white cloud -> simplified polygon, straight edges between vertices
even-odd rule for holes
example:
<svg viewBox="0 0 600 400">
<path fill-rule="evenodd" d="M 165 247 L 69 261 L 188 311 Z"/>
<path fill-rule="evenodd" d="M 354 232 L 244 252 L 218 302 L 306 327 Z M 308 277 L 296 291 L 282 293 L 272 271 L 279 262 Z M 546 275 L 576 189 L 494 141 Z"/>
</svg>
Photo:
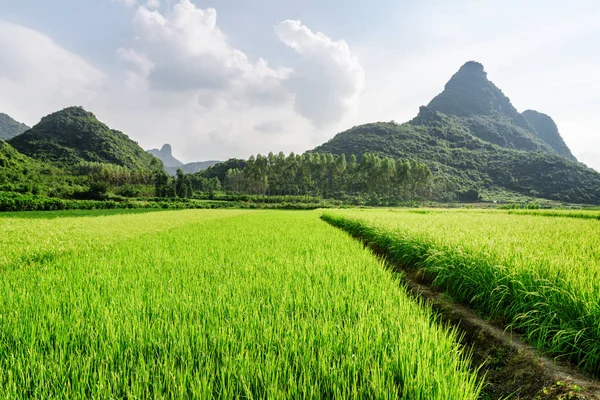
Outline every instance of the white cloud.
<svg viewBox="0 0 600 400">
<path fill-rule="evenodd" d="M 34 30 L 12 23 L 0 20 L 0 91 L 0 110 L 30 124 L 37 123 L 42 116 L 61 108 L 73 105 L 86 105 L 93 101 L 105 87 L 106 79 L 104 73 L 89 64 L 85 60 L 61 47 L 48 37 Z"/>
<path fill-rule="evenodd" d="M 222 158 L 234 156 L 247 156 L 251 153 L 275 151 L 304 151 L 322 142 L 332 131 L 323 128 L 339 121 L 353 105 L 363 84 L 364 74 L 344 41 L 334 42 L 321 33 L 315 34 L 298 22 L 290 21 L 280 24 L 278 34 L 285 44 L 297 50 L 299 62 L 294 69 L 284 67 L 272 68 L 264 58 L 252 59 L 232 45 L 218 25 L 216 9 L 199 9 L 189 0 L 180 0 L 168 14 L 141 5 L 135 13 L 132 23 L 134 35 L 130 43 L 116 52 L 126 67 L 125 84 L 118 98 L 119 108 L 128 109 L 114 118 L 116 125 L 128 132 L 143 132 L 145 147 L 159 146 L 168 141 L 177 153 L 179 148 L 183 159 Z M 307 85 L 318 89 L 311 93 Z M 106 112 L 114 106 L 106 103 Z M 313 103 L 318 107 L 311 109 L 309 103 Z"/>
<path fill-rule="evenodd" d="M 152 11 L 145 7 L 139 7 L 133 21 L 133 26 L 136 38 L 131 48 L 118 50 L 120 57 L 131 65 L 129 79 L 129 83 L 139 87 L 143 81 L 150 89 L 161 92 L 178 93 L 197 97 L 203 106 L 210 107 L 223 102 L 229 104 L 238 102 L 269 103 L 279 103 L 291 100 L 281 84 L 290 72 L 286 68 L 274 69 L 270 68 L 265 60 L 261 59 L 252 63 L 243 52 L 234 48 L 229 44 L 225 35 L 216 24 L 217 12 L 211 8 L 204 10 L 195 7 L 190 0 L 181 0 L 174 8 L 172 13 L 166 16 L 157 11 Z"/>
<path fill-rule="evenodd" d="M 159 8 L 161 4 L 160 1 L 161 0 L 148 0 L 146 4 L 146 7 L 149 8 Z"/>
<path fill-rule="evenodd" d="M 129 6 L 131 7 L 137 4 L 137 0 L 111 0 L 111 2 L 116 3 L 121 3 L 127 6 Z"/>
<path fill-rule="evenodd" d="M 356 57 L 352 54 L 348 45 L 344 40 L 335 42 L 321 32 L 315 33 L 299 21 L 295 20 L 286 20 L 275 26 L 275 31 L 280 40 L 295 51 L 300 57 L 299 63 L 294 69 L 286 83 L 287 87 L 295 94 L 295 110 L 319 126 L 323 126 L 337 121 L 345 115 L 356 103 L 365 83 L 365 74 Z"/>
</svg>

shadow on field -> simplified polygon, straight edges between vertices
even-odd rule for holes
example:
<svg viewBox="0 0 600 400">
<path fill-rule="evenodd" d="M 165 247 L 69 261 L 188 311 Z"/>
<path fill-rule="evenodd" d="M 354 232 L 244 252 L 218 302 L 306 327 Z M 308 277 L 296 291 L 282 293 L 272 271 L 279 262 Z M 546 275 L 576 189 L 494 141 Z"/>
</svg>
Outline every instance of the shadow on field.
<svg viewBox="0 0 600 400">
<path fill-rule="evenodd" d="M 6 212 L 0 212 L 0 219 L 5 218 L 37 219 L 47 219 L 70 218 L 85 217 L 89 218 L 94 217 L 100 217 L 118 215 L 137 214 L 141 214 L 164 211 L 169 211 L 164 209 L 144 208 L 138 209 L 121 209 L 99 210 L 69 210 L 47 211 L 28 211 Z"/>
</svg>

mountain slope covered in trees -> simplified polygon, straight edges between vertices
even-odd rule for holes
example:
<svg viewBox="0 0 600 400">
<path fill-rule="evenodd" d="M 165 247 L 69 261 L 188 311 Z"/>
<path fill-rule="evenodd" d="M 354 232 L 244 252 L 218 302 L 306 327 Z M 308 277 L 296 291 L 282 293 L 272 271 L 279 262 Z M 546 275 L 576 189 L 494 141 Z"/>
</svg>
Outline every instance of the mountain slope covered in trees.
<svg viewBox="0 0 600 400">
<path fill-rule="evenodd" d="M 550 116 L 533 110 L 525 110 L 522 114 L 535 131 L 538 137 L 550 146 L 556 153 L 565 157 L 573 161 L 577 161 L 560 135 L 557 126 Z"/>
<path fill-rule="evenodd" d="M 20 152 L 32 158 L 47 162 L 60 167 L 71 168 L 81 163 L 90 162 L 113 164 L 133 170 L 140 169 L 162 169 L 162 161 L 147 153 L 135 142 L 122 132 L 111 129 L 101 122 L 91 113 L 80 107 L 70 107 L 42 118 L 40 122 L 32 128 L 24 133 L 11 139 L 9 143 Z"/>
<path fill-rule="evenodd" d="M 0 139 L 7 140 L 21 134 L 30 128 L 28 126 L 15 120 L 7 114 L 0 113 Z"/>
<path fill-rule="evenodd" d="M 559 131 L 553 132 L 536 120 L 530 123 L 526 117 L 531 117 L 531 113 L 520 114 L 511 104 L 508 98 L 488 79 L 480 63 L 468 62 L 451 79 L 442 93 L 434 98 L 427 107 L 422 107 L 417 117 L 405 124 L 387 123 L 375 123 L 358 126 L 337 135 L 328 142 L 314 149 L 314 153 L 357 154 L 373 153 L 383 156 L 417 160 L 428 165 L 436 176 L 453 183 L 461 189 L 472 188 L 478 190 L 501 188 L 532 196 L 568 202 L 600 204 L 600 173 L 575 161 L 555 143 Z M 551 134 L 539 134 L 536 128 Z"/>
</svg>

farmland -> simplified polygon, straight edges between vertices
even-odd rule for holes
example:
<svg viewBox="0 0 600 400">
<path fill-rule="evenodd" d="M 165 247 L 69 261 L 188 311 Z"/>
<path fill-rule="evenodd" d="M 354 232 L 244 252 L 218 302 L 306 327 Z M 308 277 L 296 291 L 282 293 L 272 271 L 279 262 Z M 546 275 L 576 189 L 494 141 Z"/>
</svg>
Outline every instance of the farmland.
<svg viewBox="0 0 600 400">
<path fill-rule="evenodd" d="M 0 275 L 0 398 L 338 398 L 476 399 L 483 385 L 469 364 L 469 356 L 458 343 L 458 331 L 440 325 L 430 308 L 406 294 L 398 276 L 385 268 L 383 262 L 344 232 L 321 221 L 319 211 L 188 210 L 143 212 L 110 211 L 9 214 L 0 215 Z"/>
<path fill-rule="evenodd" d="M 503 321 L 511 328 L 523 334 L 527 342 L 560 359 L 567 360 L 598 376 L 600 372 L 600 224 L 597 220 L 597 212 L 551 212 L 537 211 L 509 213 L 502 211 L 384 210 L 349 210 L 345 211 L 326 211 L 324 219 L 382 250 L 389 259 L 407 268 L 418 271 L 420 276 L 451 295 L 456 300 L 468 304 L 486 318 Z"/>
</svg>

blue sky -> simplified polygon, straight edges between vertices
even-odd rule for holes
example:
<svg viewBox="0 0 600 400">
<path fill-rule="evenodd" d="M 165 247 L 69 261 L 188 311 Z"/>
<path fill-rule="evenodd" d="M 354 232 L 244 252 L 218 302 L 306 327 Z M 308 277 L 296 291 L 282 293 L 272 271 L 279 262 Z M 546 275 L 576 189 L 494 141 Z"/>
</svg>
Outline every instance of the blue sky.
<svg viewBox="0 0 600 400">
<path fill-rule="evenodd" d="M 408 121 L 443 88 L 444 83 L 466 60 L 482 61 L 490 79 L 508 95 L 518 110 L 534 109 L 552 116 L 577 159 L 600 171 L 600 53 L 596 49 L 600 39 L 600 3 L 594 0 L 540 1 L 433 0 L 425 2 L 403 1 L 378 1 L 196 0 L 0 0 L 0 111 L 33 125 L 44 115 L 70 105 L 83 105 L 112 127 L 122 130 L 147 149 L 170 142 L 177 157 L 185 161 L 239 157 L 272 150 L 303 152 L 356 124 L 377 121 Z"/>
</svg>

